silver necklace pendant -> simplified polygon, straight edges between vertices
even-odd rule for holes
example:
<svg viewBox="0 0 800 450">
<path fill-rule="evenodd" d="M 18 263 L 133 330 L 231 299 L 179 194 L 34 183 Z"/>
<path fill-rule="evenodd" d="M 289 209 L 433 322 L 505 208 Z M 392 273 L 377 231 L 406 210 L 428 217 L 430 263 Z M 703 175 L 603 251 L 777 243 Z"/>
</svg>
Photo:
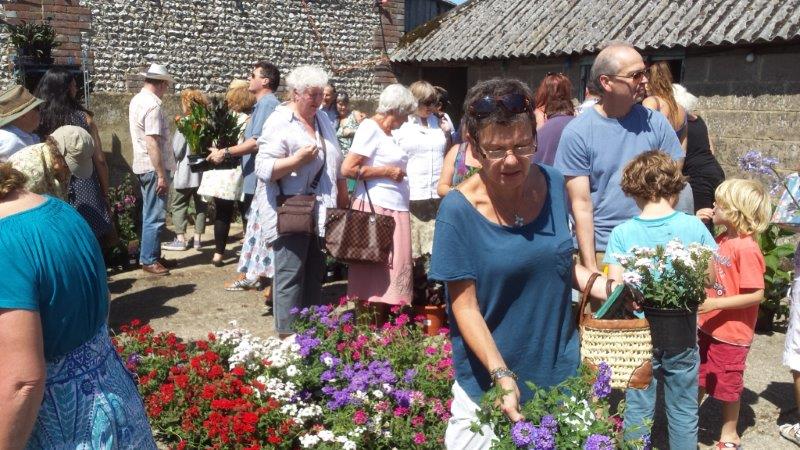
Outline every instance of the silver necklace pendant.
<svg viewBox="0 0 800 450">
<path fill-rule="evenodd" d="M 515 214 L 514 223 L 515 227 L 520 227 L 524 225 L 524 221 L 523 217 L 522 217 L 517 214 Z"/>
</svg>

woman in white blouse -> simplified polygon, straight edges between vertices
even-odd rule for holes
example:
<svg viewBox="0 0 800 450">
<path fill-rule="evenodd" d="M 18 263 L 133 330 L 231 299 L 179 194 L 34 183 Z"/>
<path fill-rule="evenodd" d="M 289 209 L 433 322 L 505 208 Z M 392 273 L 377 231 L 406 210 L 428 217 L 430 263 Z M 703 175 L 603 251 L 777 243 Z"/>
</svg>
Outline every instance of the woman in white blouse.
<svg viewBox="0 0 800 450">
<path fill-rule="evenodd" d="M 409 87 L 418 104 L 415 113 L 410 115 L 407 121 L 393 134 L 397 143 L 409 157 L 407 168 L 410 191 L 411 241 L 413 259 L 430 253 L 432 246 L 433 232 L 439 201 L 437 189 L 447 145 L 446 135 L 440 126 L 440 120 L 434 113 L 439 100 L 436 88 L 426 81 L 417 81 Z"/>
<path fill-rule="evenodd" d="M 259 149 L 256 157 L 255 172 L 259 180 L 265 183 L 267 193 L 263 213 L 258 216 L 262 229 L 263 246 L 272 243 L 274 252 L 273 308 L 276 330 L 282 339 L 293 333 L 293 318 L 289 310 L 295 307 L 302 308 L 320 304 L 322 300 L 322 282 L 325 260 L 322 249 L 326 208 L 347 206 L 346 182 L 339 172 L 342 159 L 335 130 L 329 120 L 319 109 L 328 77 L 322 69 L 312 66 L 301 66 L 290 72 L 285 80 L 291 101 L 277 107 L 267 120 L 258 143 Z M 277 195 L 309 194 L 316 193 L 318 237 L 301 234 L 277 235 Z M 316 191 L 310 187 L 319 169 L 323 168 Z"/>
<path fill-rule="evenodd" d="M 416 100 L 408 89 L 399 84 L 393 84 L 384 89 L 380 97 L 376 114 L 362 122 L 356 132 L 349 152 L 342 165 L 342 173 L 346 178 L 359 179 L 355 192 L 354 208 L 369 210 L 367 192 L 376 212 L 393 217 L 395 221 L 392 257 L 386 264 L 350 264 L 348 272 L 348 296 L 370 304 L 375 311 L 377 322 L 385 321 L 390 305 L 410 305 L 412 294 L 412 267 L 410 237 L 409 200 L 409 183 L 406 178 L 407 154 L 392 138 L 392 131 L 400 127 L 417 107 Z"/>
</svg>

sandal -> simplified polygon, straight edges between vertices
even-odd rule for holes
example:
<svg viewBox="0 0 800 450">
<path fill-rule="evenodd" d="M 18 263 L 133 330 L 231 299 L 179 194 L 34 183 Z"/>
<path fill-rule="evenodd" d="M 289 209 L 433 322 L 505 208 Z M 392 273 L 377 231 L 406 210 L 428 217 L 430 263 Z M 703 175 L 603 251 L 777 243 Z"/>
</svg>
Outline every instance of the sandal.
<svg viewBox="0 0 800 450">
<path fill-rule="evenodd" d="M 260 289 L 261 285 L 258 279 L 254 281 L 248 280 L 245 276 L 225 286 L 225 291 L 235 291 L 256 290 Z"/>
<path fill-rule="evenodd" d="M 744 448 L 740 445 L 742 444 L 737 444 L 730 442 L 721 442 L 721 441 L 716 444 L 715 448 L 718 449 L 722 450 L 727 449 L 742 450 Z"/>
<path fill-rule="evenodd" d="M 795 423 L 793 424 L 784 424 L 779 426 L 779 434 L 784 438 L 792 442 L 796 445 L 800 446 L 800 423 Z"/>
</svg>

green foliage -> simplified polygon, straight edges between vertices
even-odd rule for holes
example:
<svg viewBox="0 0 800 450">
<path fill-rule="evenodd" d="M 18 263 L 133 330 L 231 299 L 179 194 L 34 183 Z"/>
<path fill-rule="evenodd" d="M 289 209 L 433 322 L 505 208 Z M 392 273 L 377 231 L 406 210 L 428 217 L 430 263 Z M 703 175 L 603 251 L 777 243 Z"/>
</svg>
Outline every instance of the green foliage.
<svg viewBox="0 0 800 450">
<path fill-rule="evenodd" d="M 132 180 L 130 175 L 127 174 L 119 186 L 109 188 L 108 197 L 109 204 L 114 215 L 118 235 L 124 241 L 129 242 L 138 239 L 136 231 L 136 198 Z"/>
<path fill-rule="evenodd" d="M 782 229 L 777 224 L 770 224 L 769 228 L 758 236 L 757 241 L 765 260 L 766 269 L 764 277 L 765 281 L 765 298 L 761 305 L 765 309 L 776 311 L 780 317 L 788 315 L 788 306 L 781 302 L 786 296 L 792 281 L 791 263 L 795 248 L 789 243 L 779 244 L 780 239 L 792 235 L 792 232 Z"/>
<path fill-rule="evenodd" d="M 190 154 L 198 156 L 207 156 L 209 147 L 213 144 L 214 139 L 213 126 L 209 109 L 203 103 L 192 102 L 189 114 L 185 116 L 176 119 L 176 127 L 186 140 Z"/>
<path fill-rule="evenodd" d="M 236 115 L 228 109 L 225 101 L 218 98 L 213 98 L 211 102 L 210 111 L 212 135 L 214 136 L 214 141 L 217 148 L 223 148 L 232 146 L 237 144 L 240 134 L 242 125 L 238 123 L 238 119 Z"/>
<path fill-rule="evenodd" d="M 10 40 L 17 50 L 20 56 L 31 56 L 37 59 L 42 60 L 50 58 L 53 49 L 57 48 L 61 44 L 56 41 L 56 35 L 55 31 L 49 22 L 31 23 L 24 21 L 17 25 L 5 24 L 10 34 Z"/>
</svg>

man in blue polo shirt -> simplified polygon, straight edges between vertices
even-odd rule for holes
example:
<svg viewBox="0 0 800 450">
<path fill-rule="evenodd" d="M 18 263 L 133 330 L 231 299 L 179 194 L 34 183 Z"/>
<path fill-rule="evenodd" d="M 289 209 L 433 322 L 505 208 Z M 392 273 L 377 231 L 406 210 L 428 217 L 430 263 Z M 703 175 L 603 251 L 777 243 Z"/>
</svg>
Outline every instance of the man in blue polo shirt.
<svg viewBox="0 0 800 450">
<path fill-rule="evenodd" d="M 683 151 L 675 133 L 667 119 L 659 112 L 648 109 L 637 103 L 645 96 L 646 68 L 642 57 L 629 43 L 611 43 L 599 53 L 591 69 L 589 83 L 600 99 L 598 103 L 574 119 L 565 127 L 557 149 L 554 166 L 566 177 L 566 185 L 575 224 L 575 232 L 582 265 L 598 272 L 611 230 L 617 225 L 639 214 L 639 210 L 632 199 L 625 196 L 620 187 L 621 174 L 626 164 L 637 155 L 649 150 L 662 150 L 676 160 L 683 158 Z"/>
</svg>

